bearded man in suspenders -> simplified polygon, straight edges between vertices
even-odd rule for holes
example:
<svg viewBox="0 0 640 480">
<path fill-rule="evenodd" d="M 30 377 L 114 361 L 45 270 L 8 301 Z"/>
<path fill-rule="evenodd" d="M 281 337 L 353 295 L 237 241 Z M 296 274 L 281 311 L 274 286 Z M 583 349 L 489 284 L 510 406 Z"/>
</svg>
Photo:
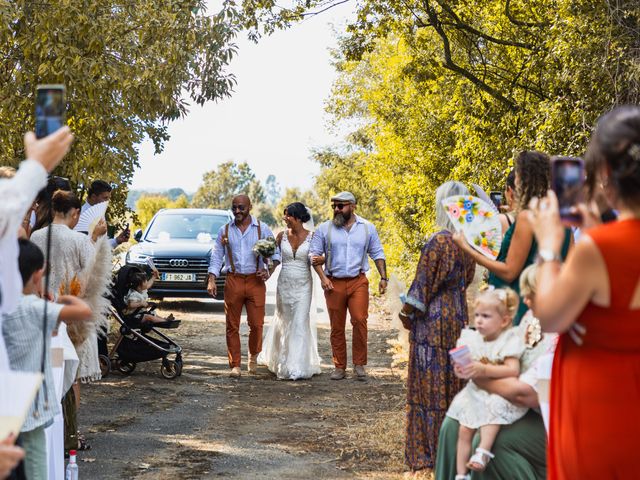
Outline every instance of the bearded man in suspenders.
<svg viewBox="0 0 640 480">
<path fill-rule="evenodd" d="M 255 373 L 257 366 L 257 358 L 262 349 L 263 329 L 266 298 L 266 282 L 273 270 L 269 270 L 261 258 L 251 250 L 258 240 L 274 236 L 267 225 L 250 215 L 252 205 L 248 196 L 240 195 L 233 198 L 231 210 L 235 219 L 221 227 L 211 253 L 208 282 L 208 291 L 214 298 L 217 294 L 216 279 L 220 274 L 224 261 L 226 276 L 224 295 L 224 304 L 226 320 L 226 339 L 229 363 L 231 370 L 230 377 L 237 377 L 241 376 L 241 347 L 239 331 L 242 308 L 246 307 L 249 330 L 249 351 L 248 372 Z M 280 263 L 280 255 L 278 251 L 272 258 L 274 266 Z"/>
<path fill-rule="evenodd" d="M 364 367 L 367 363 L 367 326 L 369 299 L 369 283 L 365 273 L 369 270 L 368 258 L 373 259 L 381 277 L 379 288 L 380 295 L 385 292 L 388 284 L 385 256 L 376 229 L 373 224 L 355 214 L 356 200 L 351 192 L 343 192 L 331 198 L 334 215 L 333 221 L 325 222 L 317 228 L 311 242 L 310 252 L 311 262 L 320 277 L 325 296 L 331 324 L 331 343 L 335 368 L 331 376 L 331 380 L 340 380 L 346 377 L 347 353 L 345 332 L 346 316 L 348 310 L 353 329 L 352 342 L 352 359 L 354 366 L 354 372 L 358 380 L 365 380 L 367 375 Z M 324 259 L 324 271 L 322 265 Z"/>
</svg>

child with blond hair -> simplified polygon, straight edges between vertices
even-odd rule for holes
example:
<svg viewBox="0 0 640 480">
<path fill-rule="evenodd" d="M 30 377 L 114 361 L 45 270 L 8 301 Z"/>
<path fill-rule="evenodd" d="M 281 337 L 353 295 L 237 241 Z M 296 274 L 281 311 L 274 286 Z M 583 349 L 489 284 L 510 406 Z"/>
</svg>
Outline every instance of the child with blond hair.
<svg viewBox="0 0 640 480">
<path fill-rule="evenodd" d="M 467 346 L 470 355 L 465 362 L 455 362 L 455 370 L 457 377 L 470 380 L 453 400 L 446 415 L 460 423 L 457 447 L 456 466 L 457 471 L 456 480 L 464 480 L 469 478 L 469 469 L 481 472 L 495 455 L 490 452 L 501 425 L 511 424 L 523 416 L 529 409 L 515 406 L 499 395 L 491 394 L 477 387 L 473 378 L 486 378 L 495 379 L 520 376 L 520 359 L 525 349 L 524 342 L 516 329 L 512 328 L 512 321 L 518 309 L 519 297 L 512 289 L 490 289 L 483 292 L 476 298 L 474 316 L 475 329 L 467 328 L 463 330 L 457 343 L 458 347 Z M 480 429 L 480 442 L 473 455 L 471 455 L 473 435 Z"/>
</svg>

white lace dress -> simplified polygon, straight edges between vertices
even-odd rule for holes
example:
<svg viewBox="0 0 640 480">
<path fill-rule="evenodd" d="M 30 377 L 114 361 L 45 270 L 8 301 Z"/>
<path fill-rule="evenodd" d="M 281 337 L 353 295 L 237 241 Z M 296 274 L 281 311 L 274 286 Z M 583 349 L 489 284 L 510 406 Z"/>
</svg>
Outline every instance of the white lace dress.
<svg viewBox="0 0 640 480">
<path fill-rule="evenodd" d="M 263 348 L 257 363 L 267 366 L 279 379 L 288 379 L 292 380 L 310 378 L 314 375 L 321 373 L 320 362 L 317 346 L 317 329 L 310 316 L 313 294 L 313 280 L 308 256 L 311 237 L 311 233 L 294 253 L 285 231 L 281 242 L 282 264 L 277 286 L 276 299 L 276 313 L 263 341 Z"/>
<path fill-rule="evenodd" d="M 526 414 L 528 408 L 515 406 L 504 398 L 498 395 L 489 393 L 477 387 L 471 379 L 464 388 L 456 395 L 447 412 L 447 416 L 457 420 L 462 425 L 474 429 L 491 424 L 504 425 L 513 423 Z M 456 346 L 467 345 L 474 361 L 487 361 L 494 364 L 501 364 L 506 357 L 520 358 L 525 350 L 525 345 L 521 331 L 516 328 L 510 328 L 503 332 L 495 341 L 486 341 L 476 330 L 465 328 L 461 334 Z"/>
</svg>

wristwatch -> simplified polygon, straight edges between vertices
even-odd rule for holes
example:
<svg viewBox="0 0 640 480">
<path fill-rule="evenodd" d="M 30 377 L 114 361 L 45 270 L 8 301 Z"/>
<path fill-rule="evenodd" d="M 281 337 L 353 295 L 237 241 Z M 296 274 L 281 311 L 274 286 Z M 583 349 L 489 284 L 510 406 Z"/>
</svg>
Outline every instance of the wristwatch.
<svg viewBox="0 0 640 480">
<path fill-rule="evenodd" d="M 563 259 L 559 254 L 550 249 L 540 249 L 538 252 L 537 263 L 540 264 L 548 262 L 557 262 L 562 263 Z"/>
<path fill-rule="evenodd" d="M 389 280 L 389 278 L 381 277 L 380 279 L 381 281 L 385 281 L 388 282 Z"/>
</svg>

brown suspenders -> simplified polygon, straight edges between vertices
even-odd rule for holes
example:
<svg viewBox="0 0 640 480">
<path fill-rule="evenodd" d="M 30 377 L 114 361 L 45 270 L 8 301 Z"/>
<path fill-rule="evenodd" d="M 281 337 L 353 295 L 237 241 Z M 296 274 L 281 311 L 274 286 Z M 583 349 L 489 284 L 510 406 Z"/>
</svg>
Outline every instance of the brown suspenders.
<svg viewBox="0 0 640 480">
<path fill-rule="evenodd" d="M 228 260 L 231 268 L 230 272 L 234 273 L 236 272 L 235 263 L 234 265 L 233 255 L 229 238 L 229 229 L 230 223 L 227 223 L 225 229 L 225 234 Z M 261 224 L 258 219 L 258 240 L 262 239 L 261 238 Z M 256 260 L 256 272 L 259 268 L 260 256 L 258 256 Z"/>
</svg>

